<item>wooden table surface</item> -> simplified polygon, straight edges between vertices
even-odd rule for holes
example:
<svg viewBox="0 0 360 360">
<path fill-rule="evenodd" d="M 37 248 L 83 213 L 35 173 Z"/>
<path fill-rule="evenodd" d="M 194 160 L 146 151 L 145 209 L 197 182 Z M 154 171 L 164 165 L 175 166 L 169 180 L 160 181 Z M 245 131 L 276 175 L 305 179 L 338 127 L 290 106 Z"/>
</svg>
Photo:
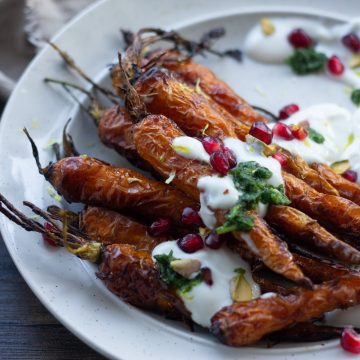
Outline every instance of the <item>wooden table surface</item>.
<svg viewBox="0 0 360 360">
<path fill-rule="evenodd" d="M 11 259 L 0 234 L 0 359 L 9 360 L 15 359 L 28 360 L 50 360 L 58 359 L 65 360 L 72 359 L 91 360 L 104 358 L 84 344 L 73 335 L 58 322 L 45 308 L 34 295 L 20 275 Z M 0 31 L 0 69 L 13 78 L 17 79 L 33 55 L 34 51 L 27 43 L 23 31 L 23 20 L 24 0 L 0 0 L 0 28 L 7 31 Z M 4 104 L 0 104 L 0 116 Z"/>
<path fill-rule="evenodd" d="M 9 360 L 15 359 L 28 360 L 50 360 L 61 359 L 98 360 L 104 358 L 81 342 L 57 321 L 45 308 L 34 295 L 22 278 L 16 268 L 0 235 L 0 348 L 0 359 Z"/>
</svg>

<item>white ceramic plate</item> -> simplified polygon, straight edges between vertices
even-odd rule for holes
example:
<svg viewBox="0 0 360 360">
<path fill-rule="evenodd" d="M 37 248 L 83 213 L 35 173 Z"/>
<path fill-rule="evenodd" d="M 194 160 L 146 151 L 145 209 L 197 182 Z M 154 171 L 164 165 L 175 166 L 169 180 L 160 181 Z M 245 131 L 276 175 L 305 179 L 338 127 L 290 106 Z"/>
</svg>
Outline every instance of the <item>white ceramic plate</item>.
<svg viewBox="0 0 360 360">
<path fill-rule="evenodd" d="M 248 359 L 313 359 L 315 355 L 330 359 L 348 356 L 340 348 L 337 341 L 318 344 L 294 345 L 284 345 L 270 349 L 259 347 L 236 349 L 223 346 L 206 333 L 191 333 L 181 324 L 165 320 L 127 305 L 111 294 L 95 276 L 95 267 L 84 263 L 64 251 L 45 247 L 38 235 L 25 232 L 1 216 L 0 221 L 2 234 L 11 255 L 23 277 L 43 304 L 73 333 L 95 349 L 107 356 L 116 359 L 203 359 L 236 359 L 241 357 Z M 156 1 L 138 0 L 127 1 L 105 0 L 90 8 L 64 28 L 53 40 L 71 54 L 89 75 L 98 81 L 104 81 L 108 75 L 106 66 L 115 59 L 117 50 L 122 48 L 119 32 L 119 27 L 135 30 L 146 25 L 180 29 L 193 38 L 215 26 L 226 26 L 228 36 L 219 43 L 219 47 L 241 47 L 245 32 L 260 18 L 272 14 L 286 16 L 322 16 L 331 22 L 345 20 L 360 11 L 360 3 L 356 1 L 293 1 L 273 0 L 269 2 L 254 0 L 250 1 L 222 0 L 188 0 Z M 46 76 L 74 81 L 74 77 L 68 73 L 56 53 L 47 46 L 31 64 L 20 81 L 9 102 L 2 118 L 0 130 L 0 191 L 19 207 L 23 198 L 43 207 L 55 202 L 47 193 L 48 185 L 37 172 L 28 143 L 19 129 L 26 126 L 33 136 L 41 151 L 41 160 L 44 165 L 51 159 L 51 151 L 46 145 L 50 139 L 59 139 L 62 127 L 69 117 L 73 118 L 71 131 L 81 152 L 100 157 L 116 164 L 125 164 L 114 152 L 98 144 L 95 127 L 89 119 L 79 113 L 76 105 L 61 91 L 45 84 L 42 80 Z M 313 77 L 295 78 L 282 66 L 259 66 L 246 59 L 243 64 L 209 57 L 204 61 L 211 67 L 243 96 L 252 103 L 276 111 L 284 104 L 295 102 L 303 106 L 331 100 L 347 107 L 352 107 L 342 85 Z M 350 322 L 360 324 L 360 312 L 353 311 L 338 318 L 338 322 Z"/>
</svg>

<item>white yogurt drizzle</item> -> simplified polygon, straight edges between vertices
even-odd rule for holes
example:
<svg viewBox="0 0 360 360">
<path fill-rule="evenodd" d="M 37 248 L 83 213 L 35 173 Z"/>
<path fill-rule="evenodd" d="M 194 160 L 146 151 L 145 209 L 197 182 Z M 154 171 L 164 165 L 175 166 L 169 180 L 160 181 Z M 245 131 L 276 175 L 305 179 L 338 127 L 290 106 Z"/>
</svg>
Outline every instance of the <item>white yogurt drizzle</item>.
<svg viewBox="0 0 360 360">
<path fill-rule="evenodd" d="M 208 228 L 213 229 L 216 225 L 216 219 L 213 209 L 229 209 L 235 205 L 241 193 L 236 188 L 231 176 L 222 176 L 214 175 L 200 178 L 197 185 L 200 190 L 200 201 L 201 207 L 199 213 L 204 223 Z M 267 181 L 272 185 L 276 187 L 284 184 L 281 172 L 281 167 L 278 161 L 270 157 L 266 157 L 256 150 L 254 146 L 234 138 L 224 138 L 224 145 L 233 151 L 236 157 L 237 163 L 251 161 L 255 161 L 264 167 L 268 168 L 272 173 L 272 177 Z M 173 140 L 172 145 L 175 151 L 180 155 L 190 159 L 199 160 L 209 163 L 210 158 L 199 154 L 205 151 L 200 141 L 186 136 L 181 136 Z M 260 204 L 258 210 L 260 216 L 265 216 L 267 207 L 266 205 Z"/>
<path fill-rule="evenodd" d="M 209 162 L 210 158 L 209 154 L 205 150 L 201 142 L 194 138 L 186 136 L 181 136 L 173 139 L 172 144 L 173 149 L 180 155 L 186 158 L 200 161 Z"/>
<path fill-rule="evenodd" d="M 330 27 L 322 24 L 318 21 L 306 19 L 298 18 L 285 19 L 281 18 L 271 18 L 270 20 L 276 30 L 270 35 L 265 35 L 262 30 L 260 24 L 256 24 L 249 32 L 246 37 L 244 45 L 245 53 L 251 58 L 259 62 L 273 64 L 282 64 L 287 58 L 293 54 L 294 50 L 288 40 L 288 36 L 295 28 L 301 28 L 313 38 L 316 42 L 316 50 L 323 53 L 329 57 L 333 55 L 339 56 L 345 66 L 345 70 L 343 74 L 338 76 L 334 76 L 330 74 L 326 74 L 334 79 L 342 81 L 351 87 L 360 88 L 360 77 L 352 70 L 346 66 L 351 58 L 352 54 L 340 41 L 342 37 L 352 31 L 356 31 L 360 30 L 360 18 L 347 23 Z"/>
<path fill-rule="evenodd" d="M 349 160 L 352 168 L 360 174 L 360 110 L 358 110 L 352 115 L 347 109 L 334 104 L 319 104 L 300 110 L 284 121 L 287 125 L 296 124 L 305 120 L 309 122 L 310 126 L 324 136 L 325 140 L 323 144 L 318 144 L 307 137 L 305 141 L 300 141 L 296 139 L 288 141 L 282 139 L 278 137 L 273 137 L 273 142 L 285 148 L 294 154 L 302 156 L 307 162 L 312 163 L 314 162 L 330 164 L 337 161 L 344 160 Z M 270 127 L 275 124 L 269 124 Z"/>
<path fill-rule="evenodd" d="M 210 286 L 203 282 L 195 286 L 186 294 L 178 293 L 189 311 L 194 322 L 205 327 L 209 327 L 211 317 L 224 306 L 231 305 L 233 302 L 230 291 L 230 281 L 236 276 L 235 269 L 240 268 L 245 270 L 244 276 L 251 288 L 253 298 L 260 297 L 260 290 L 259 286 L 252 278 L 249 264 L 242 259 L 241 257 L 225 247 L 215 250 L 205 248 L 192 254 L 185 253 L 180 249 L 175 241 L 167 241 L 156 246 L 152 254 L 153 256 L 161 254 L 169 254 L 172 250 L 174 258 L 183 259 L 198 259 L 201 263 L 201 267 L 208 267 L 211 271 L 213 281 L 213 285 Z"/>
</svg>

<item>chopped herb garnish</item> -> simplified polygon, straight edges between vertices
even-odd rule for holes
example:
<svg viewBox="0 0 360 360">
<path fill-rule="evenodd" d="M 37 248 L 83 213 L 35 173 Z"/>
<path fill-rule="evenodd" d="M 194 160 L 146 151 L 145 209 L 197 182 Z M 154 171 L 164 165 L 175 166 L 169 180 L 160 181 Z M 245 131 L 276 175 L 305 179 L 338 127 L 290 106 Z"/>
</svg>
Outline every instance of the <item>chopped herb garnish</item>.
<svg viewBox="0 0 360 360">
<path fill-rule="evenodd" d="M 203 137 L 204 136 L 205 137 L 206 136 L 206 132 L 209 127 L 209 123 L 207 123 L 201 131 Z"/>
<path fill-rule="evenodd" d="M 223 234 L 228 232 L 240 230 L 245 231 L 250 231 L 254 224 L 254 217 L 247 213 L 248 210 L 254 210 L 258 207 L 259 203 L 267 204 L 288 205 L 291 201 L 286 197 L 283 184 L 276 187 L 266 182 L 272 177 L 272 172 L 254 161 L 245 162 L 239 163 L 237 167 L 229 172 L 230 176 L 232 176 L 235 186 L 241 193 L 238 201 L 236 205 L 232 207 L 226 217 L 226 222 L 216 230 L 218 234 Z"/>
<path fill-rule="evenodd" d="M 326 60 L 326 55 L 322 53 L 318 52 L 312 48 L 304 49 L 299 49 L 295 50 L 294 54 L 286 60 L 286 63 L 289 64 L 292 69 L 296 74 L 301 75 L 309 74 L 318 72 L 324 69 L 325 64 Z"/>
<path fill-rule="evenodd" d="M 202 276 L 200 272 L 196 277 L 190 279 L 186 278 L 173 270 L 170 265 L 172 261 L 177 260 L 173 255 L 173 251 L 170 251 L 170 253 L 166 255 L 167 254 L 155 255 L 154 257 L 159 267 L 160 276 L 163 281 L 167 284 L 177 289 L 182 293 L 185 294 L 191 290 L 195 286 L 202 282 Z"/>
<path fill-rule="evenodd" d="M 234 272 L 239 275 L 243 276 L 245 274 L 246 270 L 242 268 L 238 268 L 234 269 Z"/>
<path fill-rule="evenodd" d="M 54 188 L 49 186 L 47 189 L 48 194 L 55 200 L 58 202 L 61 202 L 62 199 L 60 195 L 56 192 Z"/>
<path fill-rule="evenodd" d="M 170 184 L 174 179 L 176 175 L 176 171 L 174 170 L 170 172 L 169 176 L 165 181 L 166 184 Z"/>
<path fill-rule="evenodd" d="M 325 140 L 324 136 L 318 132 L 314 129 L 310 127 L 309 129 L 308 127 L 308 135 L 310 139 L 319 144 L 323 144 Z"/>
<path fill-rule="evenodd" d="M 171 146 L 175 151 L 180 153 L 184 153 L 188 154 L 190 151 L 191 150 L 187 147 L 182 145 L 171 145 Z"/>
<path fill-rule="evenodd" d="M 351 100 L 356 106 L 360 106 L 360 89 L 356 89 L 352 91 L 351 96 Z"/>
</svg>

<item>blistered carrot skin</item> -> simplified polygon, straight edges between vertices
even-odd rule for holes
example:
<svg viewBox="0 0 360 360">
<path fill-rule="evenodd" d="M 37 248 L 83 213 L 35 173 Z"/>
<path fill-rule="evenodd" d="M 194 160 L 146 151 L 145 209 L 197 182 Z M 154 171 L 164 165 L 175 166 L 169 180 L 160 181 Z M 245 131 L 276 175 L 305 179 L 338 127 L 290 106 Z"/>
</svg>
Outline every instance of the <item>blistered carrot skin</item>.
<svg viewBox="0 0 360 360">
<path fill-rule="evenodd" d="M 149 234 L 145 225 L 128 217 L 111 210 L 97 207 L 89 207 L 81 212 L 79 226 L 80 230 L 87 234 L 92 239 L 105 245 L 116 244 L 126 244 L 134 246 L 138 250 L 142 250 L 151 252 L 155 246 L 168 239 L 164 237 L 154 237 Z"/>
<path fill-rule="evenodd" d="M 286 243 L 274 234 L 272 232 L 264 220 L 254 212 L 251 212 L 255 219 L 253 228 L 248 234 L 255 246 L 258 252 L 257 256 L 263 261 L 265 265 L 275 272 L 290 280 L 308 287 L 311 287 L 311 280 L 305 276 L 302 271 L 295 262 L 291 253 L 288 249 Z M 241 232 L 233 232 L 232 235 L 239 243 L 244 241 Z M 238 248 L 234 242 L 231 247 L 237 252 Z M 241 249 L 239 253 L 241 256 Z"/>
<path fill-rule="evenodd" d="M 316 190 L 322 193 L 339 196 L 339 192 L 333 184 L 307 164 L 304 159 L 297 155 L 293 155 L 284 149 L 281 149 L 281 152 L 286 156 L 287 160 L 284 170 L 305 182 Z"/>
<path fill-rule="evenodd" d="M 328 165 L 324 164 L 315 163 L 310 166 L 324 178 L 334 187 L 336 188 L 341 196 L 348 199 L 352 201 L 358 205 L 360 205 L 360 188 L 359 184 L 351 182 L 346 179 L 339 174 L 336 174 Z"/>
<path fill-rule="evenodd" d="M 322 283 L 326 281 L 330 281 L 339 278 L 343 276 L 352 274 L 360 276 L 360 273 L 350 268 L 343 265 L 333 263 L 327 260 L 317 260 L 313 259 L 294 253 L 293 254 L 294 260 L 304 273 L 307 276 L 315 283 Z"/>
<path fill-rule="evenodd" d="M 161 115 L 150 115 L 134 126 L 134 140 L 136 149 L 140 156 L 146 161 L 159 173 L 165 178 L 169 177 L 171 173 L 176 174 L 171 183 L 195 199 L 199 200 L 199 191 L 197 187 L 198 179 L 202 176 L 211 175 L 213 170 L 206 164 L 196 160 L 191 160 L 179 155 L 171 146 L 173 140 L 177 137 L 185 135 L 183 131 L 178 128 L 175 123 L 166 117 Z"/>
<path fill-rule="evenodd" d="M 120 154 L 124 156 L 132 162 L 137 161 L 138 157 L 133 140 L 133 123 L 131 120 L 130 116 L 124 107 L 116 105 L 106 110 L 99 122 L 98 127 L 98 132 L 101 142 L 107 146 L 116 150 Z"/>
<path fill-rule="evenodd" d="M 317 250 L 324 254 L 339 260 L 353 264 L 360 264 L 360 252 L 350 245 L 339 239 L 322 227 L 314 220 L 298 210 L 294 208 L 283 206 L 275 206 L 270 206 L 266 215 L 266 219 L 269 223 L 271 225 L 283 233 L 287 236 L 300 242 L 313 247 Z"/>
<path fill-rule="evenodd" d="M 326 227 L 339 231 L 343 234 L 355 237 L 359 237 L 360 231 L 360 206 L 359 206 L 347 199 L 337 196 L 320 193 L 301 180 L 287 173 L 283 172 L 283 176 L 285 181 L 285 186 L 286 194 L 292 202 L 291 205 L 317 220 Z"/>
<path fill-rule="evenodd" d="M 185 308 L 180 298 L 170 289 L 166 285 L 161 279 L 150 254 L 145 251 L 136 250 L 135 246 L 115 244 L 105 247 L 102 257 L 97 276 L 104 281 L 108 289 L 125 301 L 138 307 L 154 311 L 175 318 L 179 318 L 183 317 L 190 318 L 190 315 Z"/>
<path fill-rule="evenodd" d="M 314 283 L 321 283 L 325 281 L 330 281 L 345 275 L 354 274 L 359 274 L 350 268 L 324 259 L 315 259 L 303 256 L 293 252 L 292 255 L 294 261 L 304 274 L 307 277 Z M 256 276 L 256 272 L 264 269 L 264 264 L 259 261 L 259 257 L 251 251 L 244 241 L 239 241 L 233 238 L 228 241 L 228 245 L 234 252 L 238 252 L 242 258 L 250 263 Z M 273 288 L 279 286 L 273 282 L 269 283 L 260 282 L 264 287 L 264 292 L 278 292 L 281 294 L 286 294 L 292 291 L 293 288 L 286 288 L 286 291 L 280 291 L 281 287 L 277 291 Z"/>
<path fill-rule="evenodd" d="M 204 136 L 204 134 L 220 138 L 237 136 L 244 139 L 248 131 L 248 127 L 244 124 L 239 123 L 236 119 L 219 105 L 211 99 L 197 93 L 194 88 L 182 82 L 178 79 L 170 72 L 164 69 L 153 68 L 142 75 L 135 83 L 135 89 L 145 101 L 147 109 L 150 113 L 157 114 L 161 114 L 170 118 L 189 136 Z M 114 77 L 112 83 L 117 83 Z"/>
<path fill-rule="evenodd" d="M 283 329 L 297 322 L 304 322 L 322 315 L 326 312 L 339 308 L 344 308 L 358 304 L 360 301 L 360 277 L 350 275 L 342 277 L 331 282 L 315 286 L 314 290 L 301 289 L 297 290 L 297 293 L 286 296 L 279 295 L 265 299 L 258 299 L 247 302 L 237 303 L 222 309 L 212 317 L 210 332 L 216 336 L 219 340 L 228 345 L 237 346 L 242 346 L 254 344 L 268 334 L 278 330 Z"/>
<path fill-rule="evenodd" d="M 187 159 L 178 154 L 171 148 L 172 140 L 176 137 L 185 135 L 172 121 L 165 117 L 160 115 L 149 115 L 134 127 L 134 139 L 136 148 L 139 154 L 160 173 L 164 176 L 168 176 L 171 171 L 175 171 L 175 176 L 172 182 L 176 187 L 191 195 L 194 199 L 199 200 L 199 190 L 197 187 L 197 182 L 200 177 L 212 174 L 212 170 L 207 164 L 194 160 Z M 309 285 L 310 281 L 304 277 L 301 271 L 292 260 L 292 256 L 284 242 L 272 234 L 270 230 L 262 219 L 254 212 L 253 215 L 256 219 L 256 223 L 249 235 L 259 249 L 261 258 L 273 271 L 277 272 L 294 281 Z M 222 223 L 225 221 L 223 212 L 219 212 L 219 222 Z M 242 235 L 238 232 L 237 235 L 241 240 Z"/>
<path fill-rule="evenodd" d="M 251 126 L 251 124 L 257 121 L 267 122 L 267 119 L 258 113 L 242 98 L 238 95 L 223 81 L 216 77 L 216 76 L 210 69 L 203 65 L 195 63 L 190 59 L 183 61 L 178 61 L 179 55 L 175 52 L 167 54 L 160 59 L 162 66 L 174 72 L 185 82 L 191 85 L 200 87 L 202 91 L 218 104 L 226 110 L 238 120 Z"/>
<path fill-rule="evenodd" d="M 46 177 L 60 194 L 69 202 L 79 202 L 89 205 L 103 207 L 114 210 L 125 210 L 147 218 L 169 217 L 176 223 L 180 223 L 182 211 L 186 207 L 196 207 L 197 203 L 189 198 L 183 193 L 165 184 L 147 178 L 141 174 L 135 171 L 123 168 L 117 168 L 106 164 L 94 158 L 81 156 L 65 158 L 52 165 L 48 171 Z"/>
</svg>

